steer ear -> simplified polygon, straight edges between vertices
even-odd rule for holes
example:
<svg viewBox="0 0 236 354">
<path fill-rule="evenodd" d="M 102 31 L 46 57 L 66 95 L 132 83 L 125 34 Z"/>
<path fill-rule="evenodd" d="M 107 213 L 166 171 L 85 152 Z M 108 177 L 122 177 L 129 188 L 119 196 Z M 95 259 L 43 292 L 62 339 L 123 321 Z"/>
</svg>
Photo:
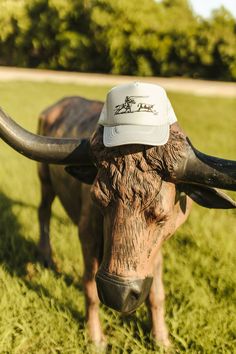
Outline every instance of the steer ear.
<svg viewBox="0 0 236 354">
<path fill-rule="evenodd" d="M 88 184 L 93 184 L 95 178 L 97 174 L 97 168 L 94 166 L 93 165 L 89 166 L 82 166 L 72 165 L 70 166 L 66 166 L 65 168 L 66 172 L 70 174 L 72 176 L 77 179 L 81 182 Z"/>
<path fill-rule="evenodd" d="M 178 188 L 178 190 L 183 192 L 186 194 L 194 201 L 198 204 L 202 206 L 207 208 L 224 209 L 231 209 L 236 208 L 236 202 L 229 197 L 229 196 L 222 192 L 214 188 L 199 185 L 187 184 L 179 184 L 177 188 Z"/>
</svg>

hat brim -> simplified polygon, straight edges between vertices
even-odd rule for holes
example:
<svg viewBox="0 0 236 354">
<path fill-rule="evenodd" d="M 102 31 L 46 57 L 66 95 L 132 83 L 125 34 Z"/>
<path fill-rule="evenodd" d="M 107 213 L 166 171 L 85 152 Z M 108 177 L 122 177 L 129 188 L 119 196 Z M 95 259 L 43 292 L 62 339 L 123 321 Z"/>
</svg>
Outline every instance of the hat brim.
<svg viewBox="0 0 236 354">
<path fill-rule="evenodd" d="M 154 146 L 158 146 L 166 144 L 169 138 L 169 124 L 158 126 L 131 125 L 121 125 L 109 127 L 107 126 L 104 127 L 103 138 L 103 142 L 106 147 L 113 147 L 122 145 L 133 144 L 141 144 Z"/>
</svg>

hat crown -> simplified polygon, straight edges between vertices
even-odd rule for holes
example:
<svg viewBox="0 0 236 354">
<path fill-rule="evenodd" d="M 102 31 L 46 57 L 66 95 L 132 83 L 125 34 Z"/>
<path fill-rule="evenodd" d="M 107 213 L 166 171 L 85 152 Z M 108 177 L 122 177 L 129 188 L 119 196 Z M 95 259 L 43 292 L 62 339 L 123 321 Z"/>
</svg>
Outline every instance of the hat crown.
<svg viewBox="0 0 236 354">
<path fill-rule="evenodd" d="M 99 124 L 104 126 L 103 135 L 103 142 L 106 147 L 118 146 L 128 144 L 141 144 L 157 146 L 163 145 L 168 141 L 169 135 L 169 126 L 177 120 L 173 109 L 164 89 L 158 85 L 146 83 L 134 82 L 129 84 L 121 85 L 115 87 L 108 92 L 104 106 L 99 119 Z"/>
<path fill-rule="evenodd" d="M 148 125 L 157 126 L 165 124 L 168 122 L 168 117 L 167 96 L 165 91 L 161 86 L 146 83 L 134 82 L 134 83 L 116 86 L 108 92 L 104 111 L 100 118 L 99 123 L 105 126 L 128 125 Z"/>
</svg>

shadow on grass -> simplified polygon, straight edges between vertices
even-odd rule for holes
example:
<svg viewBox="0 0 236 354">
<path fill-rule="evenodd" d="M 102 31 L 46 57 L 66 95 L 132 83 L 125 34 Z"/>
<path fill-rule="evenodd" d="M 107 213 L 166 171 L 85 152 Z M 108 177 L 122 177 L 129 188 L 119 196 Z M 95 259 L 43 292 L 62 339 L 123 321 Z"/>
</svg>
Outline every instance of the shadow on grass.
<svg viewBox="0 0 236 354">
<path fill-rule="evenodd" d="M 6 196 L 3 192 L 0 192 L 0 264 L 2 264 L 7 272 L 12 275 L 16 275 L 23 280 L 28 289 L 35 291 L 39 295 L 41 294 L 50 299 L 53 297 L 47 289 L 43 286 L 35 283 L 28 280 L 28 266 L 32 263 L 40 263 L 41 258 L 37 246 L 33 241 L 25 239 L 21 231 L 21 225 L 12 211 L 13 204 L 21 205 L 25 207 L 29 207 L 29 205 L 21 202 L 12 200 Z M 62 311 L 69 310 L 73 318 L 77 321 L 84 323 L 84 316 L 68 304 L 66 305 L 61 303 L 54 299 L 58 306 Z M 68 287 L 69 286 L 74 285 L 76 289 L 82 291 L 82 286 L 81 282 L 77 283 L 74 283 L 73 278 L 66 274 L 60 274 L 55 270 L 51 270 L 54 272 L 54 276 L 58 277 L 62 277 Z"/>
<path fill-rule="evenodd" d="M 38 208 L 38 207 L 32 204 L 23 202 L 20 200 L 13 199 L 15 200 L 13 200 L 7 197 L 8 200 L 11 205 L 16 205 L 31 209 L 37 212 Z M 58 215 L 54 212 L 52 212 L 52 215 L 58 222 L 63 223 L 65 222 L 65 219 L 62 217 Z M 0 205 L 1 203 L 1 195 L 5 196 L 1 191 L 0 193 Z M 0 206 L 0 211 L 1 209 L 1 204 Z"/>
<path fill-rule="evenodd" d="M 7 197 L 3 192 L 0 192 L 0 261 L 4 266 L 7 271 L 11 274 L 15 274 L 20 277 L 26 275 L 26 263 L 38 260 L 39 256 L 37 248 L 35 244 L 31 241 L 25 239 L 21 233 L 21 226 L 18 221 L 12 210 L 12 208 L 15 202 Z"/>
</svg>

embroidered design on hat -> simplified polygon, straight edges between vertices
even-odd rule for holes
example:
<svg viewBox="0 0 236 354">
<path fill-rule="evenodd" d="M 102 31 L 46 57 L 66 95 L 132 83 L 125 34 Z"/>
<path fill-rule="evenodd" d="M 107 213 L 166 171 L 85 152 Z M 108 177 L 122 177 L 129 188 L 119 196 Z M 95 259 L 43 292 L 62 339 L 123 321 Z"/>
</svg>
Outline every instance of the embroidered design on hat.
<svg viewBox="0 0 236 354">
<path fill-rule="evenodd" d="M 135 99 L 147 98 L 150 96 L 126 96 L 125 99 L 124 103 L 122 103 L 120 104 L 115 106 L 114 111 L 114 115 L 124 114 L 131 113 L 144 112 L 151 113 L 155 115 L 157 115 L 158 112 L 154 109 L 155 104 L 146 103 L 139 100 L 140 102 L 137 103 Z M 134 104 L 135 106 L 136 104 L 135 109 L 132 109 Z"/>
</svg>

